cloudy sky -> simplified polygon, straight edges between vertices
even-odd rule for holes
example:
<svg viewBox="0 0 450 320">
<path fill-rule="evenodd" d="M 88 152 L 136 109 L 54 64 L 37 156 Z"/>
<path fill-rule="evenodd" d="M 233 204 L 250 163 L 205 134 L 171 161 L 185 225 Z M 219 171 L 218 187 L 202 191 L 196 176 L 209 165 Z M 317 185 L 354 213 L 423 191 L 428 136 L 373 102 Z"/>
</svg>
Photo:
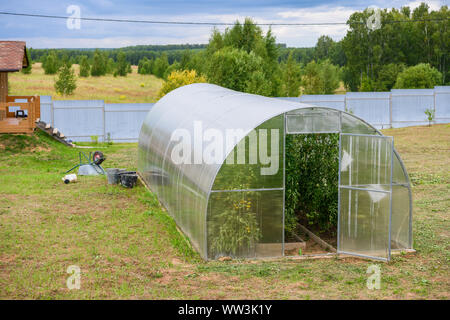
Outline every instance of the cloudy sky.
<svg viewBox="0 0 450 320">
<path fill-rule="evenodd" d="M 18 1 L 0 0 L 0 11 L 63 16 L 68 16 L 67 8 L 72 5 L 80 6 L 81 17 L 143 20 L 211 22 L 222 22 L 231 23 L 238 19 L 242 20 L 248 16 L 260 23 L 298 23 L 345 22 L 352 13 L 370 6 L 384 8 L 401 7 L 407 5 L 413 8 L 418 6 L 421 1 L 396 0 L 375 0 L 371 1 L 349 0 L 328 1 L 314 0 L 299 1 L 289 0 L 251 0 L 194 0 L 190 1 L 172 0 L 151 1 L 87 0 L 82 1 L 68 0 L 24 0 Z M 0 40 L 25 40 L 30 48 L 108 48 L 144 44 L 166 44 L 207 43 L 212 26 L 190 26 L 156 25 L 128 23 L 81 21 L 81 29 L 68 29 L 65 20 L 0 15 Z M 275 26 L 272 28 L 278 41 L 292 47 L 307 47 L 314 46 L 318 37 L 326 33 L 337 41 L 345 35 L 346 26 L 316 26 L 312 27 L 286 26 Z M 433 9 L 437 9 L 442 5 L 448 5 L 449 0 L 431 0 L 426 2 Z"/>
</svg>

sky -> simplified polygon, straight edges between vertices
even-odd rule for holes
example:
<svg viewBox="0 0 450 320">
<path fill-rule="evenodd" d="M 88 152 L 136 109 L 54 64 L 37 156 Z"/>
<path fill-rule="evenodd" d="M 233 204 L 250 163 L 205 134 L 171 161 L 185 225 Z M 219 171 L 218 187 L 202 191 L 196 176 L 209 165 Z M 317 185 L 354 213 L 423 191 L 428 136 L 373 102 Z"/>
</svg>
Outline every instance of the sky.
<svg viewBox="0 0 450 320">
<path fill-rule="evenodd" d="M 242 0 L 212 0 L 190 1 L 172 0 L 152 1 L 86 0 L 82 1 L 68 0 L 24 0 L 18 1 L 0 0 L 0 12 L 8 12 L 49 15 L 68 16 L 67 7 L 74 5 L 80 8 L 81 17 L 121 19 L 208 22 L 220 22 L 231 23 L 249 17 L 259 23 L 300 23 L 345 22 L 354 11 L 361 11 L 370 6 L 382 8 L 399 8 L 406 5 L 415 9 L 421 2 L 425 2 L 433 9 L 438 9 L 442 5 L 448 5 L 449 0 L 411 1 L 405 0 L 375 0 L 371 1 L 349 0 L 328 1 L 260 0 L 256 1 Z M 44 19 L 40 18 L 0 15 L 0 40 L 22 40 L 27 42 L 27 47 L 40 48 L 113 48 L 136 45 L 155 44 L 189 44 L 207 43 L 212 30 L 212 26 L 161 25 L 129 23 L 82 21 L 79 29 L 68 29 L 65 19 Z M 313 47 L 320 35 L 329 35 L 335 40 L 339 40 L 345 35 L 347 28 L 344 24 L 335 26 L 273 26 L 272 30 L 276 37 L 278 43 L 283 43 L 290 47 Z M 262 27 L 265 32 L 268 27 Z M 223 30 L 225 26 L 218 29 Z"/>
</svg>

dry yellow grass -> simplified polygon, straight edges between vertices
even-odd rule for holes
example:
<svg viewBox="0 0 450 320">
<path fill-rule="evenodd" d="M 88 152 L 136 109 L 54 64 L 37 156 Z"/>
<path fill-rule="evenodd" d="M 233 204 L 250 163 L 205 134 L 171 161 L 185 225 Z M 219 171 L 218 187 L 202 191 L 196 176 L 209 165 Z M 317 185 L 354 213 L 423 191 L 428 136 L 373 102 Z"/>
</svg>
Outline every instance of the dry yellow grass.
<svg viewBox="0 0 450 320">
<path fill-rule="evenodd" d="M 48 95 L 52 96 L 54 100 L 95 100 L 103 100 L 108 103 L 146 103 L 155 102 L 158 92 L 162 85 L 163 80 L 159 79 L 152 75 L 141 75 L 137 73 L 137 66 L 132 66 L 132 73 L 124 77 L 115 77 L 110 75 L 99 77 L 77 78 L 77 88 L 72 96 L 61 96 L 56 93 L 54 87 L 54 80 L 57 75 L 45 75 L 41 63 L 34 63 L 31 75 L 27 75 L 20 73 L 11 73 L 9 77 L 10 95 Z M 77 64 L 73 66 L 77 75 L 79 68 Z"/>
</svg>

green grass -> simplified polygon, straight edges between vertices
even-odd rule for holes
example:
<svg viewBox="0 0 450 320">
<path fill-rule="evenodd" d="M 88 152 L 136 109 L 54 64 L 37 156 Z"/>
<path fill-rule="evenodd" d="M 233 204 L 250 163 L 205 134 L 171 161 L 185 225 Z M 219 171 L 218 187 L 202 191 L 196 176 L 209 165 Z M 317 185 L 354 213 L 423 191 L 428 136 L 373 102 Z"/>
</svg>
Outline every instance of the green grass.
<svg viewBox="0 0 450 320">
<path fill-rule="evenodd" d="M 417 253 L 395 256 L 389 264 L 381 264 L 381 290 L 367 290 L 367 267 L 375 262 L 353 258 L 343 259 L 255 261 L 204 262 L 178 231 L 174 222 L 160 205 L 155 196 L 142 186 L 131 189 L 107 185 L 105 177 L 80 177 L 77 183 L 65 185 L 61 180 L 64 171 L 76 164 L 78 150 L 63 146 L 42 133 L 37 132 L 34 136 L 0 135 L 0 298 L 7 299 L 232 299 L 449 299 L 449 293 L 449 172 L 449 154 L 450 128 L 446 125 L 386 130 L 386 134 L 394 136 L 396 145 L 406 164 L 414 184 L 414 240 Z M 100 144 L 101 150 L 108 158 L 103 166 L 136 169 L 137 144 Z M 67 269 L 71 264 L 81 267 L 81 290 L 70 290 L 66 288 Z"/>
</svg>

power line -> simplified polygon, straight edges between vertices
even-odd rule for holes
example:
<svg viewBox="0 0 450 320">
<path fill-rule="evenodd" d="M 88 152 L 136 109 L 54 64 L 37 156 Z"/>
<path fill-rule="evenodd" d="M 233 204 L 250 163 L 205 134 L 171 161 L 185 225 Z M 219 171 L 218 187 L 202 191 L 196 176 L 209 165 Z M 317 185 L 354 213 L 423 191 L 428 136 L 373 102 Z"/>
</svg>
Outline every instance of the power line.
<svg viewBox="0 0 450 320">
<path fill-rule="evenodd" d="M 66 19 L 71 18 L 86 21 L 114 22 L 125 23 L 138 23 L 153 24 L 176 25 L 195 25 L 218 26 L 233 26 L 235 23 L 211 22 L 203 22 L 181 21 L 169 21 L 147 20 L 118 19 L 102 18 L 93 18 L 85 17 L 75 18 L 66 16 L 50 15 L 34 14 L 10 12 L 0 12 L 0 14 L 5 15 L 19 16 L 54 19 Z M 348 24 L 345 22 L 321 22 L 317 23 L 255 23 L 255 25 L 262 26 L 323 26 L 344 25 Z M 436 18 L 434 19 L 426 19 L 404 20 L 393 20 L 383 21 L 383 23 L 400 23 L 423 22 L 434 22 L 450 20 L 450 18 L 442 18 L 440 19 Z M 364 24 L 364 22 L 354 22 L 357 23 Z"/>
<path fill-rule="evenodd" d="M 92 18 L 80 17 L 79 20 L 90 21 L 114 22 L 137 23 L 158 24 L 181 25 L 197 25 L 220 26 L 233 26 L 235 23 L 209 22 L 195 22 L 173 21 L 165 21 L 143 20 L 120 19 L 100 18 Z M 256 25 L 265 26 L 273 26 L 271 25 L 286 26 L 290 25 L 299 26 L 308 26 L 331 25 L 345 25 L 346 23 L 341 22 L 333 23 L 328 23 L 255 23 Z M 22 16 L 33 17 L 46 18 L 63 19 L 67 19 L 70 17 L 64 16 L 49 15 L 31 14 L 20 13 L 4 12 L 0 12 L 0 14 L 7 15 Z"/>
</svg>

